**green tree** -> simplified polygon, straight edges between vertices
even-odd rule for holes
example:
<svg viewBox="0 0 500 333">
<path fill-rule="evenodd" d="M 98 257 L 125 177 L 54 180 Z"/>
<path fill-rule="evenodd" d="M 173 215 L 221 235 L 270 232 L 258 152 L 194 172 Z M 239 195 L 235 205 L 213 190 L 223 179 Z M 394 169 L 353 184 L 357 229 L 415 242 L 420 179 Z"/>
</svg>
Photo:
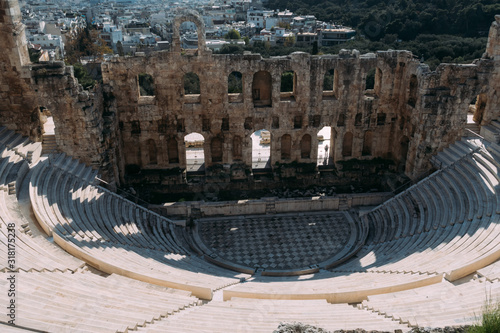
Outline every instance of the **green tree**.
<svg viewBox="0 0 500 333">
<path fill-rule="evenodd" d="M 237 30 L 233 29 L 232 29 L 223 37 L 226 39 L 237 40 L 241 38 L 240 34 Z"/>
</svg>

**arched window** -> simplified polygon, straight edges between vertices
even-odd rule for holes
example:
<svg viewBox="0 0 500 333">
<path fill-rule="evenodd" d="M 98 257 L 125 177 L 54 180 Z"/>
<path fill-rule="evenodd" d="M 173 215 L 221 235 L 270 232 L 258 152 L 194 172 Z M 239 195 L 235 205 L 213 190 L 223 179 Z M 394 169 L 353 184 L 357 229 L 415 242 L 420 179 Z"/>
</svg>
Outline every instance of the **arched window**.
<svg viewBox="0 0 500 333">
<path fill-rule="evenodd" d="M 198 75 L 192 72 L 190 72 L 185 74 L 183 79 L 184 85 L 184 95 L 200 94 L 200 81 Z"/>
<path fill-rule="evenodd" d="M 269 72 L 264 71 L 260 71 L 255 73 L 253 78 L 252 87 L 252 98 L 254 102 L 254 107 L 261 107 L 272 106 L 272 78 Z"/>
<path fill-rule="evenodd" d="M 323 81 L 323 99 L 331 99 L 337 97 L 338 87 L 338 77 L 337 72 L 335 69 L 331 69 L 325 73 Z"/>
<path fill-rule="evenodd" d="M 355 126 L 361 126 L 362 124 L 362 115 L 363 114 L 360 113 L 356 114 L 355 119 Z"/>
<path fill-rule="evenodd" d="M 318 142 L 317 159 L 317 166 L 325 166 L 333 164 L 333 160 L 334 144 L 335 133 L 333 128 L 329 126 L 325 126 L 318 132 L 317 137 Z"/>
<path fill-rule="evenodd" d="M 286 71 L 281 74 L 280 96 L 281 100 L 294 100 L 296 81 L 296 76 L 294 72 L 295 71 Z"/>
<path fill-rule="evenodd" d="M 270 169 L 271 167 L 270 163 L 271 155 L 271 151 L 270 147 L 271 143 L 271 132 L 265 129 L 255 131 L 255 132 L 251 134 L 252 150 L 252 169 Z"/>
<path fill-rule="evenodd" d="M 222 162 L 223 158 L 223 142 L 221 138 L 217 137 L 216 137 L 212 139 L 211 144 L 211 150 L 212 162 Z"/>
<path fill-rule="evenodd" d="M 157 164 L 157 150 L 155 141 L 153 139 L 149 139 L 148 141 L 147 139 L 147 144 L 148 160 L 148 164 Z"/>
<path fill-rule="evenodd" d="M 281 159 L 286 160 L 291 159 L 291 136 L 287 134 L 286 134 L 281 137 Z"/>
<path fill-rule="evenodd" d="M 191 172 L 204 171 L 205 167 L 204 139 L 203 135 L 199 133 L 194 132 L 185 136 L 184 139 L 186 150 L 186 168 L 187 172 Z"/>
<path fill-rule="evenodd" d="M 415 107 L 417 99 L 418 87 L 418 81 L 417 76 L 413 74 L 414 75 L 411 75 L 409 86 L 409 93 L 408 104 L 413 107 Z"/>
<path fill-rule="evenodd" d="M 337 127 L 341 127 L 345 126 L 345 116 L 344 114 L 340 114 L 337 122 Z"/>
<path fill-rule="evenodd" d="M 174 138 L 169 138 L 167 142 L 167 151 L 169 162 L 169 164 L 175 164 L 179 163 L 178 144 L 177 140 Z"/>
<path fill-rule="evenodd" d="M 311 152 L 311 137 L 309 134 L 305 134 L 302 138 L 301 143 L 301 158 L 307 159 L 310 158 Z"/>
<path fill-rule="evenodd" d="M 351 132 L 346 132 L 343 139 L 343 144 L 342 155 L 345 157 L 350 156 L 352 155 L 352 151 L 353 135 Z"/>
<path fill-rule="evenodd" d="M 230 103 L 239 103 L 243 102 L 243 88 L 242 73 L 235 71 L 234 71 L 228 75 L 228 99 Z"/>
<path fill-rule="evenodd" d="M 155 90 L 154 81 L 151 75 L 144 73 L 142 73 L 138 75 L 138 79 L 139 91 L 140 96 L 154 96 L 155 94 Z"/>
<path fill-rule="evenodd" d="M 362 154 L 363 156 L 367 156 L 372 154 L 372 149 L 373 133 L 370 131 L 366 131 L 364 135 L 363 146 L 362 150 Z"/>
<path fill-rule="evenodd" d="M 228 75 L 228 92 L 229 94 L 242 93 L 243 91 L 242 79 L 242 75 L 240 72 L 234 71 Z"/>
</svg>

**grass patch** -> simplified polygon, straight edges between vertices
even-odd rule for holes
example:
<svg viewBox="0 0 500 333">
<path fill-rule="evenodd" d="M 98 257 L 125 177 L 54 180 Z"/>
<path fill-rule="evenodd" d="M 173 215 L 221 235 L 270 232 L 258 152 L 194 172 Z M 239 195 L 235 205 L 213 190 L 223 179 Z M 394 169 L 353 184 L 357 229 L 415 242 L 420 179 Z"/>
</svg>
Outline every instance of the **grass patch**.
<svg viewBox="0 0 500 333">
<path fill-rule="evenodd" d="M 483 309 L 482 319 L 480 324 L 472 326 L 468 328 L 467 333 L 496 333 L 500 332 L 500 303 L 496 302 L 496 303 L 492 302 L 490 298 L 486 303 Z"/>
</svg>

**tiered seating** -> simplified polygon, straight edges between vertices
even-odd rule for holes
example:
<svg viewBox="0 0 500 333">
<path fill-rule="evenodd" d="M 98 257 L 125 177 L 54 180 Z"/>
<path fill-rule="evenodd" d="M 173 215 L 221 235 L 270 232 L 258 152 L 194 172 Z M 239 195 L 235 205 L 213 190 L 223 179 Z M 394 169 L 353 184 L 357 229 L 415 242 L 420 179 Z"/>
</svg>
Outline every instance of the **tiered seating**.
<svg viewBox="0 0 500 333">
<path fill-rule="evenodd" d="M 461 284 L 453 284 L 446 281 L 430 286 L 400 292 L 371 296 L 359 306 L 359 308 L 371 310 L 392 319 L 412 326 L 429 327 L 439 327 L 465 325 L 473 325 L 479 322 L 485 306 L 489 304 L 495 305 L 500 293 L 500 284 L 472 280 Z"/>
<path fill-rule="evenodd" d="M 188 292 L 156 286 L 120 276 L 112 275 L 104 277 L 86 271 L 75 273 L 16 273 L 16 316 L 15 321 L 16 325 L 51 332 L 73 331 L 84 332 L 122 332 L 139 327 L 168 316 L 185 308 L 197 305 L 199 301 Z M 3 295 L 8 295 L 7 291 L 9 287 L 7 278 L 10 273 L 1 273 L 0 289 Z"/>
<path fill-rule="evenodd" d="M 30 228 L 34 226 L 29 217 L 25 218 L 16 196 L 26 195 L 18 191 L 29 169 L 26 155 L 34 156 L 32 152 L 38 150 L 39 148 L 19 135 L 1 128 L 0 133 L 1 150 L 0 169 L 0 247 L 8 249 L 9 240 L 14 234 L 14 242 L 10 242 L 13 247 L 15 254 L 13 267 L 8 264 L 8 250 L 0 251 L 0 259 L 2 263 L 0 270 L 5 271 L 9 269 L 27 271 L 75 271 L 84 264 L 81 260 L 69 255 L 57 246 L 51 243 L 34 230 L 34 234 Z M 8 230 L 8 225 L 15 224 L 14 231 Z M 20 155 L 19 151 L 24 151 L 24 156 Z"/>
<path fill-rule="evenodd" d="M 458 142 L 437 157 L 444 165 L 446 160 L 448 166 L 380 206 L 364 217 L 370 225 L 371 231 L 370 242 L 358 254 L 356 258 L 336 269 L 340 271 L 346 271 L 438 273 L 447 273 L 447 279 L 452 281 L 469 274 L 500 257 L 499 247 L 493 240 L 500 236 L 500 228 L 496 214 L 499 208 L 497 190 L 499 182 L 498 163 L 493 155 L 479 145 L 478 140 L 470 141 L 463 140 Z"/>
<path fill-rule="evenodd" d="M 257 277 L 251 281 L 223 290 L 224 300 L 228 300 L 234 297 L 270 299 L 289 299 L 293 300 L 304 299 L 325 299 L 331 303 L 351 303 L 360 302 L 368 296 L 399 290 L 404 290 L 436 283 L 442 281 L 442 276 L 437 274 L 389 273 L 340 273 L 323 272 L 313 275 L 305 275 L 298 278 L 288 277 L 277 278 Z"/>
<path fill-rule="evenodd" d="M 39 163 L 31 178 L 30 195 L 34 212 L 46 233 L 54 237 L 54 241 L 68 252 L 97 268 L 108 273 L 116 273 L 161 285 L 192 291 L 195 296 L 211 300 L 213 291 L 238 282 L 249 275 L 235 273 L 212 265 L 198 257 L 192 256 L 172 237 L 176 226 L 168 220 L 100 187 L 91 184 L 95 176 L 92 170 L 61 154 L 56 156 L 51 162 L 45 161 Z"/>
<path fill-rule="evenodd" d="M 300 322 L 319 327 L 332 332 L 339 329 L 352 330 L 362 327 L 367 330 L 392 331 L 399 329 L 404 332 L 408 332 L 408 327 L 366 310 L 360 310 L 346 304 L 329 304 L 322 300 L 293 301 L 281 300 L 254 300 L 234 298 L 227 302 L 213 301 L 204 306 L 195 308 L 182 316 L 173 316 L 139 329 L 139 332 L 157 333 L 164 332 L 245 332 L 271 332 L 277 328 L 281 322 Z"/>
</svg>

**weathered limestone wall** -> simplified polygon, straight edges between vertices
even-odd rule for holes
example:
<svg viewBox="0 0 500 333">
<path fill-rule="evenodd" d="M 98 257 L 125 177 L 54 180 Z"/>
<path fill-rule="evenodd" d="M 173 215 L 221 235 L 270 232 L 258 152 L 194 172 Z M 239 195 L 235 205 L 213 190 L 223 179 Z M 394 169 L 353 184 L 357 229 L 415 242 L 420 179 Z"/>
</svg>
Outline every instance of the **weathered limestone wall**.
<svg viewBox="0 0 500 333">
<path fill-rule="evenodd" d="M 47 108 L 54 118 L 56 139 L 58 150 L 79 159 L 85 163 L 101 169 L 105 179 L 114 180 L 114 158 L 116 154 L 113 148 L 116 144 L 114 138 L 108 139 L 106 128 L 111 123 L 103 118 L 103 100 L 102 88 L 98 87 L 92 91 L 84 91 L 73 75 L 73 68 L 67 66 L 62 62 L 50 62 L 38 64 L 31 64 L 29 58 L 19 5 L 17 0 L 0 0 L 0 44 L 2 48 L 0 55 L 0 124 L 25 135 L 36 141 L 41 141 L 43 132 L 43 126 L 40 121 L 40 111 Z"/>
<path fill-rule="evenodd" d="M 127 166 L 135 166 L 142 169 L 169 169 L 186 167 L 184 136 L 195 131 L 204 137 L 205 163 L 208 175 L 219 166 L 234 179 L 245 179 L 251 166 L 251 135 L 255 130 L 266 129 L 271 132 L 271 166 L 294 162 L 315 164 L 317 157 L 317 133 L 324 126 L 332 126 L 332 136 L 330 156 L 334 162 L 352 159 L 372 159 L 378 157 L 393 159 L 411 177 L 416 177 L 431 167 L 428 163 L 430 156 L 456 140 L 462 135 L 471 101 L 480 93 L 492 94 L 491 81 L 495 61 L 485 58 L 468 65 L 442 64 L 433 73 L 407 51 L 384 51 L 362 55 L 355 51 L 341 51 L 339 55 L 312 56 L 304 53 L 295 53 L 288 56 L 265 59 L 256 54 L 234 55 L 212 55 L 200 40 L 198 53 L 183 54 L 175 42 L 172 51 L 143 56 L 114 58 L 111 62 L 103 64 L 103 80 L 113 97 L 112 108 L 119 118 L 121 150 L 119 171 L 123 180 Z M 183 76 L 190 72 L 197 74 L 200 80 L 200 95 L 184 95 Z M 153 77 L 156 96 L 140 96 L 138 78 L 139 73 L 147 73 Z M 243 92 L 239 94 L 228 94 L 228 75 L 234 71 L 241 72 L 243 80 Z M 280 93 L 281 74 L 291 70 L 296 75 L 293 93 Z M 335 70 L 333 91 L 323 91 L 323 77 L 331 69 Z M 374 89 L 365 90 L 365 79 L 370 69 L 376 69 Z M 492 49 L 498 37 L 492 33 L 489 44 Z M 176 22 L 191 20 L 200 25 L 193 17 L 189 16 Z M 291 140 L 290 151 L 281 140 Z M 217 145 L 222 141 L 222 157 Z"/>
<path fill-rule="evenodd" d="M 260 214 L 270 213 L 267 209 L 271 203 L 273 206 L 273 213 L 284 213 L 314 211 L 320 211 L 339 210 L 341 197 L 337 196 L 333 197 L 328 196 L 326 197 L 319 197 L 288 199 L 280 199 L 273 197 L 256 200 L 225 201 L 221 202 L 183 202 L 167 203 L 163 205 L 150 205 L 147 207 L 165 216 L 173 216 L 181 218 L 190 217 L 192 208 L 199 210 L 200 217 L 229 216 Z M 349 209 L 353 207 L 366 206 L 376 206 L 387 200 L 394 194 L 390 193 L 356 194 L 350 194 L 342 196 L 342 200 L 346 203 L 343 209 Z"/>
<path fill-rule="evenodd" d="M 8 127 L 10 129 L 31 137 L 36 140 L 40 138 L 41 134 L 35 93 L 31 88 L 31 76 L 29 66 L 30 62 L 26 45 L 25 28 L 21 21 L 21 15 L 19 5 L 17 0 L 0 0 L 0 44 L 2 48 L 2 52 L 0 52 L 0 125 Z"/>
</svg>

